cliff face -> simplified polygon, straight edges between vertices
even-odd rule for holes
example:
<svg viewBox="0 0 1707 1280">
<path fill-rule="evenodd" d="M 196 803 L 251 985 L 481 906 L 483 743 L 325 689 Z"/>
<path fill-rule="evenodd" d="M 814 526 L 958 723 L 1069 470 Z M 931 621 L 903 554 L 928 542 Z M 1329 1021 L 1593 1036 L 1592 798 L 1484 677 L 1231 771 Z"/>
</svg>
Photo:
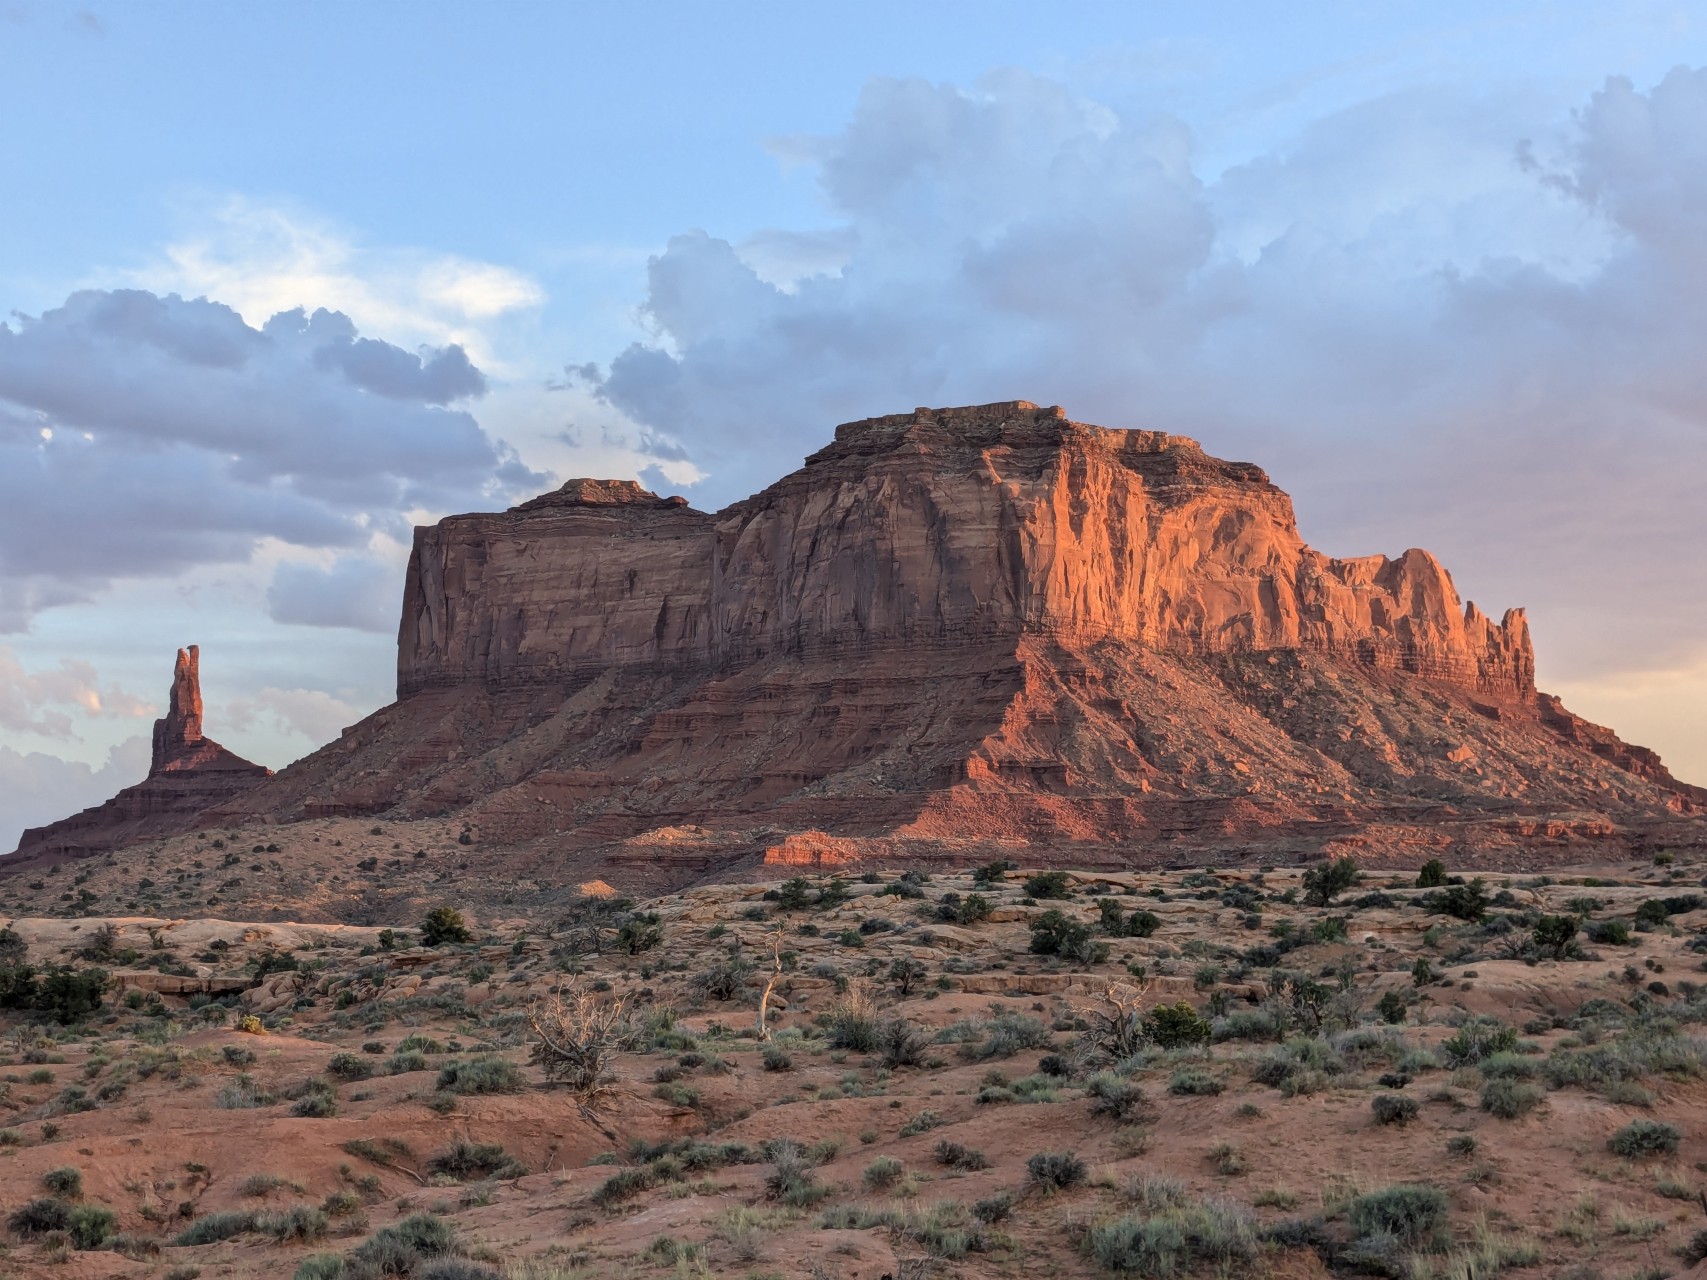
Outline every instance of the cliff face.
<svg viewBox="0 0 1707 1280">
<path fill-rule="evenodd" d="M 1530 638 L 1521 610 L 1494 621 L 1459 598 L 1448 573 L 1425 551 L 1338 561 L 1303 545 L 1289 499 L 1254 465 L 1219 461 L 1178 435 L 1101 429 L 1019 402 L 891 416 L 847 424 L 796 473 L 714 515 L 622 482 L 578 481 L 502 514 L 458 516 L 417 532 L 400 632 L 398 701 L 220 812 L 231 821 L 334 815 L 457 816 L 490 844 L 533 847 L 539 859 L 703 873 L 779 840 L 785 858 L 830 841 L 960 859 L 991 847 L 1082 864 L 1197 857 L 1318 856 L 1325 847 L 1419 859 L 1449 849 L 1546 863 L 1641 839 L 1645 824 L 1699 813 L 1707 794 L 1675 782 L 1656 759 L 1535 693 Z"/>
<path fill-rule="evenodd" d="M 1092 427 L 1022 402 L 900 415 L 848 424 L 798 472 L 714 517 L 627 485 L 580 481 L 504 515 L 461 516 L 417 532 L 400 638 L 399 695 L 478 682 L 491 690 L 584 680 L 613 666 L 673 670 L 726 666 L 779 654 L 801 657 L 1044 637 L 1080 644 L 1113 639 L 1186 655 L 1301 649 L 1510 694 L 1533 690 L 1533 660 L 1521 611 L 1496 623 L 1459 601 L 1448 573 L 1426 552 L 1335 561 L 1302 544 L 1289 500 L 1258 467 L 1212 459 L 1186 437 Z"/>
<path fill-rule="evenodd" d="M 198 646 L 178 650 L 166 716 L 154 722 L 151 767 L 144 781 L 123 790 L 106 802 L 44 827 L 24 831 L 17 850 L 0 865 L 0 872 L 121 848 L 140 841 L 190 829 L 205 809 L 230 802 L 271 775 L 272 771 L 241 758 L 203 734 Z"/>
</svg>

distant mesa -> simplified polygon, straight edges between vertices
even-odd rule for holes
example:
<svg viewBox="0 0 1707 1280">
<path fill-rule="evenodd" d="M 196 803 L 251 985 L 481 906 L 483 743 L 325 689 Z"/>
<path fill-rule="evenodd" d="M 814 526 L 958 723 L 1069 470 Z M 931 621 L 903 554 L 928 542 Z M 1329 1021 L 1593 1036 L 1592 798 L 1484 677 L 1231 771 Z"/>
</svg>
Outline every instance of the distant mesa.
<svg viewBox="0 0 1707 1280">
<path fill-rule="evenodd" d="M 6 870 L 103 852 L 190 829 L 203 811 L 232 800 L 273 775 L 271 770 L 243 759 L 202 734 L 203 706 L 199 680 L 199 648 L 193 645 L 178 651 L 166 715 L 154 723 L 151 764 L 147 778 L 104 803 L 44 827 L 26 830 L 15 853 L 0 868 Z"/>
<path fill-rule="evenodd" d="M 1079 867 L 1290 860 L 1335 852 L 1413 863 L 1441 852 L 1509 867 L 1619 855 L 1670 822 L 1701 826 L 1707 793 L 1673 779 L 1659 759 L 1536 692 L 1528 621 L 1518 608 L 1494 617 L 1460 599 L 1449 572 L 1427 551 L 1337 559 L 1304 544 L 1289 499 L 1257 465 L 1214 458 L 1188 437 L 1073 422 L 1063 410 L 1017 401 L 889 415 L 840 425 L 833 442 L 763 491 L 711 514 L 626 481 L 579 479 L 505 512 L 459 515 L 416 530 L 399 629 L 397 700 L 270 780 L 250 776 L 198 816 L 204 825 L 326 817 L 451 818 L 561 881 L 680 882 L 780 861 L 1010 857 Z M 175 688 L 155 762 L 199 751 L 199 703 Z M 179 670 L 194 687 L 193 650 Z"/>
</svg>

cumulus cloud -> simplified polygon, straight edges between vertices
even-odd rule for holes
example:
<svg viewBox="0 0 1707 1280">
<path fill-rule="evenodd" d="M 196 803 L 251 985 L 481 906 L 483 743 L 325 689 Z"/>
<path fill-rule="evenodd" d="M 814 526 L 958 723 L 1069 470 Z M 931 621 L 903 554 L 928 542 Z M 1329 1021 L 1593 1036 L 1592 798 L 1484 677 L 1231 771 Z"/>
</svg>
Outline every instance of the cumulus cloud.
<svg viewBox="0 0 1707 1280">
<path fill-rule="evenodd" d="M 0 646 L 0 730 L 64 739 L 73 736 L 72 708 L 90 717 L 137 718 L 152 715 L 152 705 L 114 684 L 102 684 L 94 667 L 86 661 L 62 659 L 56 667 L 34 672 L 28 671 L 12 650 Z"/>
<path fill-rule="evenodd" d="M 729 238 L 684 231 L 650 262 L 645 312 L 657 333 L 588 375 L 606 403 L 709 473 L 695 501 L 730 501 L 771 480 L 825 441 L 835 421 L 918 406 L 1022 398 L 1063 405 L 1080 419 L 1193 433 L 1214 452 L 1262 461 L 1297 497 L 1307 535 L 1337 554 L 1430 545 L 1483 605 L 1531 604 L 1546 663 L 1567 674 L 1683 664 L 1707 633 L 1707 506 L 1695 491 L 1707 461 L 1707 369 L 1698 352 L 1707 312 L 1707 71 L 1676 70 L 1647 92 L 1614 78 L 1570 117 L 1537 116 L 1532 100 L 1434 90 L 1393 95 L 1318 119 L 1277 150 L 1204 175 L 1188 122 L 1105 106 L 1051 80 L 1009 71 L 971 87 L 876 79 L 839 135 L 786 141 L 788 158 L 813 166 L 834 227 Z"/>
<path fill-rule="evenodd" d="M 120 789 L 142 781 L 149 769 L 151 748 L 148 736 L 135 736 L 112 748 L 101 768 L 37 752 L 22 752 L 0 745 L 0 854 L 14 849 L 23 829 L 46 824 L 105 801 Z"/>
<path fill-rule="evenodd" d="M 455 346 L 411 352 L 359 334 L 349 317 L 328 310 L 279 312 L 256 328 L 223 303 L 136 290 L 87 291 L 38 317 L 18 316 L 0 327 L 0 631 L 22 629 L 38 610 L 88 598 L 117 577 L 178 573 L 193 566 L 244 561 L 265 537 L 308 549 L 360 548 L 378 532 L 406 538 L 409 513 L 475 506 L 541 487 L 544 479 L 521 464 L 508 447 L 489 438 L 461 403 L 482 394 L 486 382 L 463 350 Z"/>
<path fill-rule="evenodd" d="M 229 197 L 210 210 L 197 211 L 194 229 L 167 247 L 161 259 L 135 274 L 135 282 L 156 291 L 202 294 L 225 301 L 255 325 L 280 312 L 311 305 L 341 311 L 366 328 L 436 346 L 460 345 L 488 365 L 499 358 L 488 344 L 490 321 L 538 307 L 546 299 L 543 289 L 532 278 L 499 265 L 413 249 L 368 247 L 319 218 L 241 197 Z"/>
</svg>

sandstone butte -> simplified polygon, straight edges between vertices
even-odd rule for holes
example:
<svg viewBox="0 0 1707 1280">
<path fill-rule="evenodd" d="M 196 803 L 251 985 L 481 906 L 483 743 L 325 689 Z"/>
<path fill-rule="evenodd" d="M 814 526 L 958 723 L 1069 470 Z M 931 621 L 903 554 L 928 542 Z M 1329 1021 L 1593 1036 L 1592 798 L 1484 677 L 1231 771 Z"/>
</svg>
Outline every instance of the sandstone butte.
<svg viewBox="0 0 1707 1280">
<path fill-rule="evenodd" d="M 178 650 L 166 716 L 154 722 L 151 764 L 147 778 L 102 804 L 42 828 L 25 830 L 13 857 L 20 866 L 108 851 L 192 828 L 201 812 L 232 799 L 273 774 L 271 770 L 241 758 L 203 734 L 198 646 Z"/>
<path fill-rule="evenodd" d="M 1437 854 L 1526 867 L 1623 853 L 1667 835 L 1699 836 L 1707 793 L 1673 779 L 1655 755 L 1577 717 L 1534 686 L 1534 658 L 1522 610 L 1494 619 L 1460 600 L 1448 572 L 1427 552 L 1334 559 L 1303 544 L 1289 498 L 1255 465 L 1217 460 L 1187 437 L 1074 423 L 1059 409 L 1016 402 L 898 414 L 848 423 L 798 471 L 713 515 L 623 481 L 576 480 L 503 513 L 460 515 L 416 531 L 399 632 L 397 700 L 271 779 L 255 770 L 193 815 L 193 797 L 151 816 L 162 824 L 284 822 L 321 817 L 452 818 L 486 849 L 507 849 L 567 874 L 682 882 L 768 862 L 914 861 L 1014 854 L 1029 863 L 1095 866 L 1298 860 L 1335 852 L 1412 863 Z M 159 769 L 112 803 L 25 839 L 67 849 L 117 805 L 114 844 L 136 840 Z"/>
</svg>

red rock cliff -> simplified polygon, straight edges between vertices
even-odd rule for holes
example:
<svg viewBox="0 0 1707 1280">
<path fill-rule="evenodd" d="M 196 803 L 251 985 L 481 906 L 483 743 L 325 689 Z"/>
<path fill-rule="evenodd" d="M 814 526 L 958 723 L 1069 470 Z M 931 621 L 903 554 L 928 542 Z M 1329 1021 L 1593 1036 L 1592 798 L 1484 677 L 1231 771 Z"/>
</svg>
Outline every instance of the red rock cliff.
<svg viewBox="0 0 1707 1280">
<path fill-rule="evenodd" d="M 1308 548 L 1299 536 L 1290 501 L 1256 466 L 1213 459 L 1187 437 L 1076 424 L 1061 411 L 1017 402 L 868 419 L 838 427 L 835 441 L 771 488 L 712 517 L 624 482 L 578 481 L 503 515 L 460 516 L 416 532 L 400 636 L 399 694 L 475 682 L 491 689 L 584 679 L 613 665 L 672 669 L 724 665 L 775 655 L 847 653 L 1031 635 L 1083 644 L 1111 638 L 1190 655 L 1304 649 L 1489 690 L 1522 693 L 1533 689 L 1533 659 L 1521 610 L 1496 623 L 1459 599 L 1449 574 L 1426 551 L 1337 561 Z"/>
</svg>

